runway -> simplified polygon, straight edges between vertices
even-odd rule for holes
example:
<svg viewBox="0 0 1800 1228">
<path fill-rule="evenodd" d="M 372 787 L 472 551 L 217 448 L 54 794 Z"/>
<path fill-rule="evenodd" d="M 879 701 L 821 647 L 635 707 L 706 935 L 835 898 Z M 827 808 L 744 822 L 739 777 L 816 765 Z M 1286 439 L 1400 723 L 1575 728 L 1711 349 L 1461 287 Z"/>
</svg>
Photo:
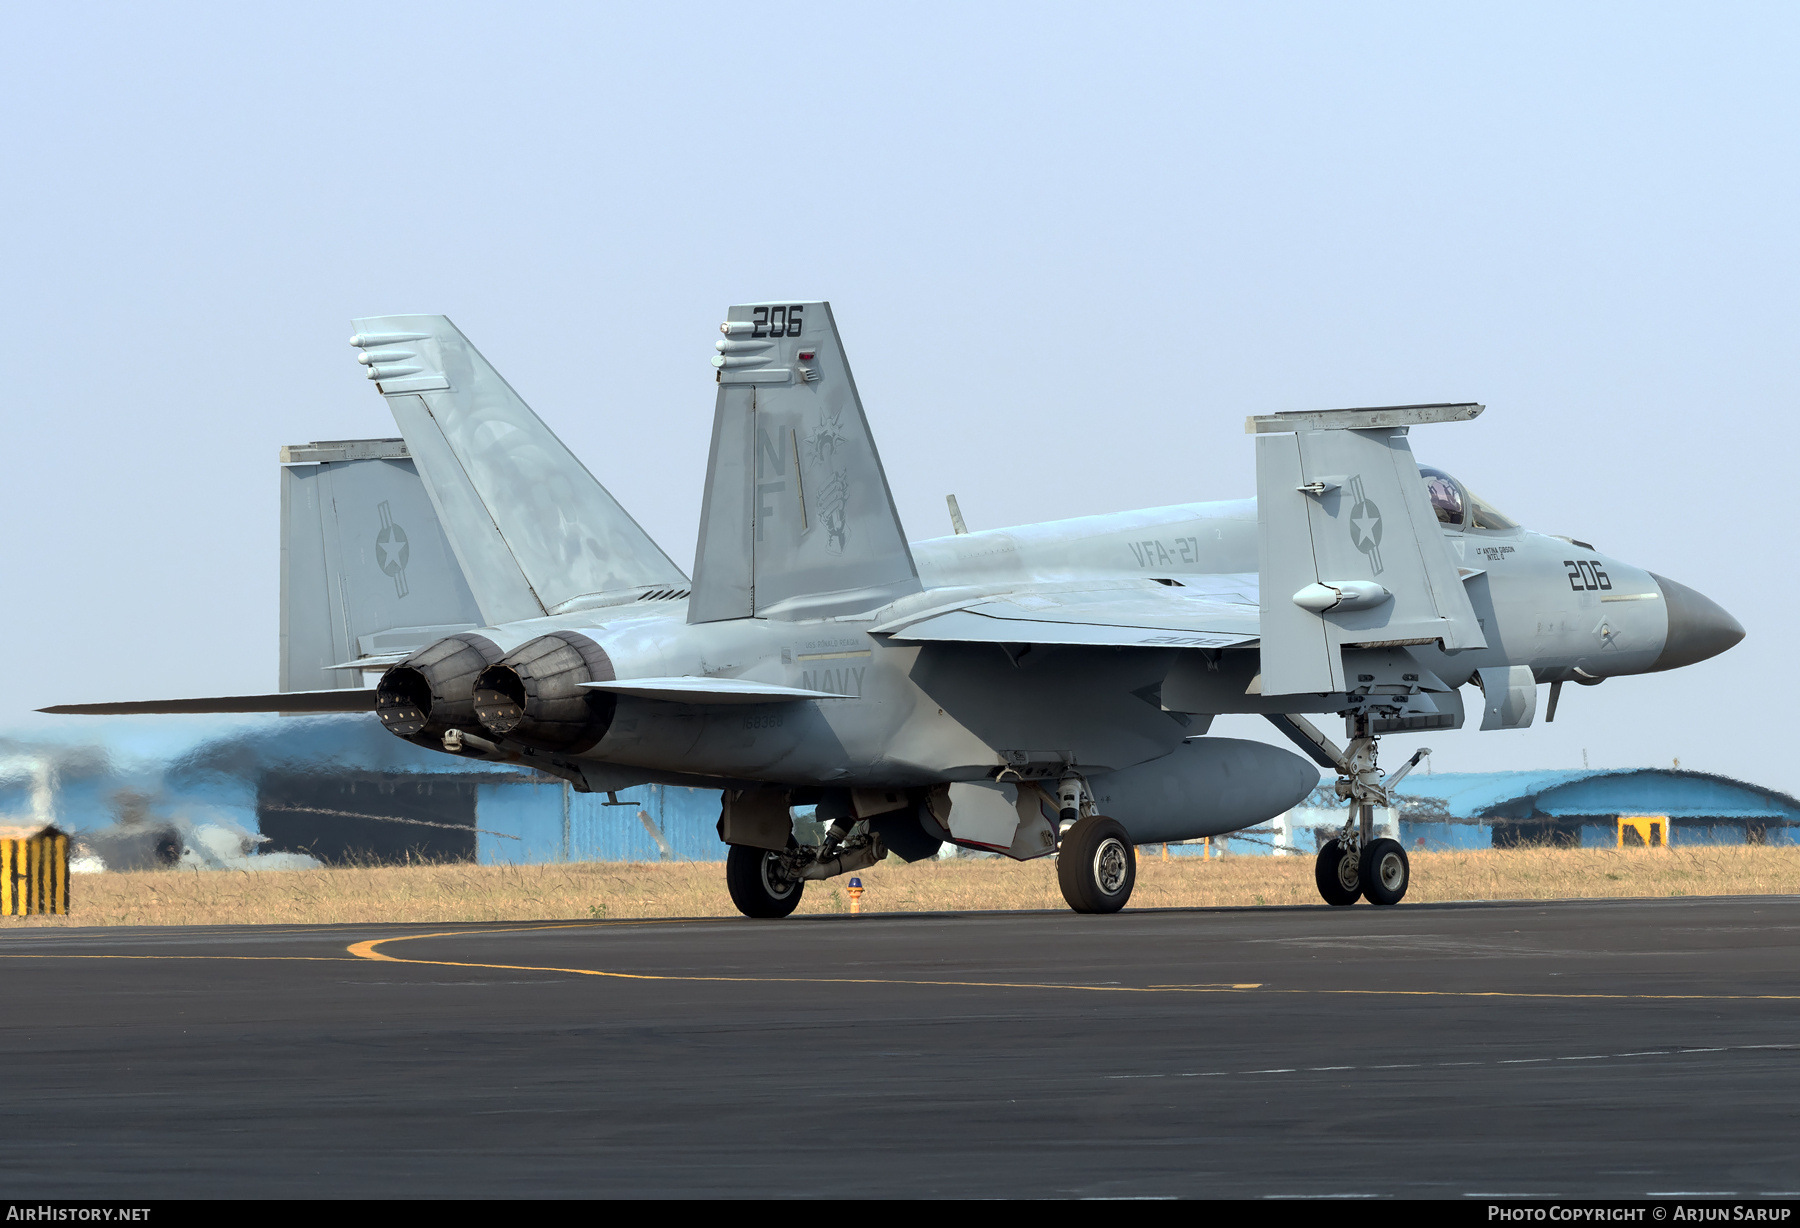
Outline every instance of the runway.
<svg viewBox="0 0 1800 1228">
<path fill-rule="evenodd" d="M 878 1197 L 1479 1196 L 1795 1195 L 1800 1189 L 1800 897 L 1141 912 L 1094 918 L 1060 912 L 473 926 L 15 930 L 0 932 L 11 1112 L 0 1180 L 11 1198 L 674 1196 Z"/>
</svg>

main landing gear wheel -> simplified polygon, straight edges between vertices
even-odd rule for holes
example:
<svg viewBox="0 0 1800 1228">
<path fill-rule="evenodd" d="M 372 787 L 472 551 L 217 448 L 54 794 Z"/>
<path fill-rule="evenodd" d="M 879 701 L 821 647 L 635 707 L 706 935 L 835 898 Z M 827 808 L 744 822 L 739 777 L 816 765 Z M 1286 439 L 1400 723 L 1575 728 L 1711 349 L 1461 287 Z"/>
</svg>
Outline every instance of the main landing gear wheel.
<svg viewBox="0 0 1800 1228">
<path fill-rule="evenodd" d="M 1362 894 L 1362 882 L 1360 859 L 1336 838 L 1322 846 L 1316 859 L 1315 876 L 1318 889 L 1326 903 L 1336 906 L 1343 906 L 1355 904 Z"/>
<path fill-rule="evenodd" d="M 1396 840 L 1384 838 L 1372 841 L 1363 851 L 1360 868 L 1363 895 L 1372 905 L 1395 905 L 1404 898 L 1409 884 L 1409 863 L 1403 846 Z"/>
<path fill-rule="evenodd" d="M 805 885 L 803 880 L 790 879 L 782 871 L 779 855 L 771 851 L 740 845 L 731 845 L 728 851 L 726 870 L 727 886 L 733 903 L 745 916 L 755 918 L 782 918 L 792 913 L 800 901 Z"/>
<path fill-rule="evenodd" d="M 1128 901 L 1135 882 L 1135 852 L 1126 829 L 1117 821 L 1105 816 L 1091 815 L 1076 822 L 1062 838 L 1058 858 L 1058 879 L 1065 900 L 1074 911 L 1084 913 L 1109 913 L 1119 911 Z"/>
</svg>

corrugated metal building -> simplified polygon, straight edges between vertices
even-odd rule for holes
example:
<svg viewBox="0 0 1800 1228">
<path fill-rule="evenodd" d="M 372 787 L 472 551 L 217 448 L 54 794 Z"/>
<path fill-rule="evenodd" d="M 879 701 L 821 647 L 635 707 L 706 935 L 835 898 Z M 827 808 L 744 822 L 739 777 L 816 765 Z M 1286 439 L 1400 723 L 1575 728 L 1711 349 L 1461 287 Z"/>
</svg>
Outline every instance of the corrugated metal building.
<svg viewBox="0 0 1800 1228">
<path fill-rule="evenodd" d="M 716 835 L 722 795 L 716 790 L 650 784 L 617 792 L 618 805 L 610 804 L 606 794 L 580 794 L 558 781 L 484 782 L 477 786 L 475 803 L 476 859 L 485 864 L 512 864 L 551 861 L 723 861 L 727 849 Z"/>
<path fill-rule="evenodd" d="M 56 824 L 81 842 L 85 864 L 124 870 L 169 865 L 285 868 L 309 864 L 391 864 L 424 859 L 507 864 L 559 860 L 723 860 L 725 849 L 716 836 L 719 791 L 651 785 L 619 792 L 619 806 L 531 773 L 430 752 L 399 740 L 366 718 L 149 717 L 73 723 L 48 735 L 0 737 L 0 822 Z"/>
<path fill-rule="evenodd" d="M 1647 768 L 1614 770 L 1526 771 L 1408 776 L 1397 791 L 1398 807 L 1377 817 L 1409 849 L 1499 848 L 1545 844 L 1587 847 L 1614 847 L 1643 838 L 1632 818 L 1665 818 L 1669 845 L 1800 843 L 1800 800 L 1776 790 L 1713 774 L 1675 769 Z M 1345 811 L 1326 786 L 1277 823 L 1280 841 L 1298 852 L 1311 852 L 1343 825 Z"/>
</svg>

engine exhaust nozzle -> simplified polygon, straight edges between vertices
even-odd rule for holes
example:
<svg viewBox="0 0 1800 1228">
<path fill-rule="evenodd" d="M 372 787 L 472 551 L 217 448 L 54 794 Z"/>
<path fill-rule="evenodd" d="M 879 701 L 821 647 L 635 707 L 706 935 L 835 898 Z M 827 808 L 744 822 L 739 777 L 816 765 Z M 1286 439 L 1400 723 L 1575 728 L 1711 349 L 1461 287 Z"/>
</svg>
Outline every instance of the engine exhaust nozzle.
<svg viewBox="0 0 1800 1228">
<path fill-rule="evenodd" d="M 462 633 L 432 643 L 385 672 L 376 688 L 376 711 L 385 729 L 418 745 L 436 747 L 449 729 L 477 732 L 481 727 L 475 715 L 473 691 L 480 672 L 503 657 L 500 648 L 481 635 Z"/>
<path fill-rule="evenodd" d="M 473 713 L 487 732 L 543 749 L 576 754 L 595 745 L 608 731 L 617 704 L 615 695 L 582 687 L 584 682 L 613 680 L 616 675 L 607 653 L 587 636 L 567 631 L 553 633 L 529 642 L 481 672 L 473 687 Z"/>
</svg>

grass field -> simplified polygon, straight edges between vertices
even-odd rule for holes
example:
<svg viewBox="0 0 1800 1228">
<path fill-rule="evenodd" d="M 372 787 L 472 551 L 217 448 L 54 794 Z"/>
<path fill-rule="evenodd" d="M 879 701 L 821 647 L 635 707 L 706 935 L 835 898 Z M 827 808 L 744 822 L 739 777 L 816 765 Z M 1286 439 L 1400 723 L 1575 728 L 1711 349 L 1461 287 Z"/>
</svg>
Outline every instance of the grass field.
<svg viewBox="0 0 1800 1228">
<path fill-rule="evenodd" d="M 665 864 L 587 863 L 502 867 L 465 865 L 325 869 L 282 872 L 171 871 L 75 875 L 71 916 L 0 919 L 0 928 L 51 925 L 189 925 L 354 922 L 437 922 L 735 915 L 724 887 L 722 862 Z M 1800 893 L 1800 847 L 1741 846 L 1663 850 L 1553 849 L 1491 850 L 1413 854 L 1413 883 L 1406 902 Z M 1064 908 L 1051 861 L 955 860 L 883 865 L 862 872 L 864 912 Z M 1311 857 L 1160 858 L 1155 845 L 1141 850 L 1133 908 L 1322 904 L 1314 887 Z M 848 912 L 844 878 L 808 885 L 800 913 Z"/>
</svg>

